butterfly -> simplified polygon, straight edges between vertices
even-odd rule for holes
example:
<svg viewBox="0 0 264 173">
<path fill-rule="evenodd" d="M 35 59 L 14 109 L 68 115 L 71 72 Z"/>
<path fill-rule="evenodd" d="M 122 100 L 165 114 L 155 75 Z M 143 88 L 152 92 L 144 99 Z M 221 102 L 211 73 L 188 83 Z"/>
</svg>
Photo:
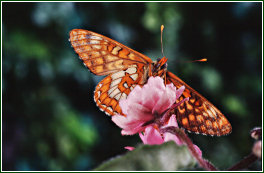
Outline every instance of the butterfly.
<svg viewBox="0 0 264 173">
<path fill-rule="evenodd" d="M 136 85 L 144 86 L 150 76 L 161 76 L 164 80 L 165 84 L 173 83 L 176 88 L 179 88 L 184 85 L 185 89 L 182 95 L 177 102 L 189 97 L 189 100 L 184 102 L 179 106 L 175 110 L 176 117 L 179 125 L 188 131 L 200 134 L 221 136 L 231 133 L 232 129 L 231 125 L 227 119 L 213 104 L 171 72 L 167 71 L 167 59 L 166 57 L 153 61 L 148 57 L 118 42 L 107 37 L 88 30 L 78 29 L 73 29 L 70 33 L 70 42 L 75 51 L 88 69 L 95 75 L 107 75 L 103 80 L 99 82 L 94 91 L 94 100 L 99 108 L 107 114 L 113 116 L 116 114 L 124 115 L 119 105 L 119 100 L 126 98 Z"/>
</svg>

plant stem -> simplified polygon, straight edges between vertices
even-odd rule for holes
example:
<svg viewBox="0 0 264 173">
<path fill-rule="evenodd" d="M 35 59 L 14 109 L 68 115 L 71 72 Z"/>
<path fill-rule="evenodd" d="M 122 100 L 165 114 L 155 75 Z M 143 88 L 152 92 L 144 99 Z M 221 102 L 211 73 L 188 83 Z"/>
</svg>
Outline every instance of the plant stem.
<svg viewBox="0 0 264 173">
<path fill-rule="evenodd" d="M 233 166 L 230 168 L 226 170 L 231 171 L 236 171 L 246 168 L 258 159 L 259 158 L 252 153 L 250 153 L 250 154 Z"/>
</svg>

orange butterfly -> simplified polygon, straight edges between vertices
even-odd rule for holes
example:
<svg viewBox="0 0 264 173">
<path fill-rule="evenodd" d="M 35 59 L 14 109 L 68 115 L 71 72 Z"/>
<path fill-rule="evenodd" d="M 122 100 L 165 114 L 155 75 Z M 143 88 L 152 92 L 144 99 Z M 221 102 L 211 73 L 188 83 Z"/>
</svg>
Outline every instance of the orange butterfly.
<svg viewBox="0 0 264 173">
<path fill-rule="evenodd" d="M 123 114 L 119 104 L 119 100 L 127 97 L 133 88 L 137 85 L 141 86 L 145 84 L 150 76 L 159 76 L 163 78 L 166 84 L 173 83 L 177 89 L 183 85 L 186 88 L 182 95 L 177 102 L 189 96 L 189 101 L 182 103 L 175 111 L 177 118 L 178 124 L 190 132 L 194 132 L 200 134 L 206 134 L 219 136 L 229 134 L 232 130 L 231 124 L 217 108 L 205 98 L 175 75 L 167 70 L 167 58 L 164 57 L 153 62 L 150 58 L 136 51 L 131 49 L 120 43 L 104 36 L 90 31 L 79 29 L 75 29 L 70 32 L 70 41 L 75 51 L 83 62 L 85 66 L 89 68 L 90 71 L 96 75 L 107 75 L 96 87 L 94 94 L 94 99 L 98 107 L 107 114 L 112 116 L 116 114 Z"/>
</svg>

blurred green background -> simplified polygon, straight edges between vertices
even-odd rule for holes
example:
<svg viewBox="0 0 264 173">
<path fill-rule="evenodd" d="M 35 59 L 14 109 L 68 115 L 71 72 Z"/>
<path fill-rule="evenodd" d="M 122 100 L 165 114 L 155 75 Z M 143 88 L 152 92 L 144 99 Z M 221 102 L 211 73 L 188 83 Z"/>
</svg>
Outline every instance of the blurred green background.
<svg viewBox="0 0 264 173">
<path fill-rule="evenodd" d="M 168 58 L 168 68 L 218 107 L 230 121 L 233 127 L 233 131 L 231 135 L 220 137 L 214 137 L 190 134 L 194 142 L 201 148 L 204 156 L 221 169 L 227 168 L 250 153 L 253 142 L 248 133 L 253 127 L 262 125 L 262 75 L 261 71 L 262 63 L 262 13 L 262 2 L 212 3 L 105 3 L 79 3 L 65 2 L 13 3 L 3 2 L 2 7 L 2 39 L 3 43 L 2 76 L 2 104 L 3 170 L 91 170 L 107 159 L 127 152 L 123 146 L 136 146 L 140 141 L 138 136 L 121 136 L 119 128 L 103 113 L 97 108 L 93 100 L 93 92 L 96 85 L 102 78 L 92 74 L 84 67 L 68 41 L 70 30 L 77 28 L 87 29 L 102 34 L 120 42 L 150 57 L 154 60 L 161 57 L 160 40 L 160 25 L 165 24 L 164 35 L 163 39 L 165 54 Z M 207 57 L 208 63 L 185 63 L 183 62 Z M 259 165 L 255 164 L 250 169 L 257 170 Z"/>
</svg>

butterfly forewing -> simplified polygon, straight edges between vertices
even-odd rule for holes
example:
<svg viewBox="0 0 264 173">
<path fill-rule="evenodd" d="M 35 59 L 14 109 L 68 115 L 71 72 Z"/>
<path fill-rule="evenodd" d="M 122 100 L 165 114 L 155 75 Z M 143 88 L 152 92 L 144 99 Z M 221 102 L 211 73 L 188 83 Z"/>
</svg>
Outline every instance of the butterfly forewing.
<svg viewBox="0 0 264 173">
<path fill-rule="evenodd" d="M 176 108 L 175 113 L 176 114 L 178 123 L 184 128 L 189 131 L 192 132 L 209 135 L 215 135 L 219 136 L 224 135 L 231 133 L 232 129 L 231 125 L 225 117 L 215 106 L 193 89 L 171 72 L 167 72 L 167 83 L 172 83 L 178 88 L 184 85 L 185 89 L 182 95 L 177 102 L 185 98 L 189 97 L 189 101 L 186 101 Z"/>
<path fill-rule="evenodd" d="M 108 115 L 123 114 L 119 105 L 119 100 L 127 97 L 131 90 L 137 85 L 143 85 L 146 81 L 147 76 L 152 60 L 146 56 L 123 45 L 111 39 L 99 34 L 90 31 L 79 29 L 75 29 L 70 32 L 70 41 L 75 51 L 83 61 L 86 67 L 88 67 L 91 72 L 97 75 L 109 75 L 101 81 L 96 87 L 94 95 L 94 99 L 98 107 Z"/>
<path fill-rule="evenodd" d="M 107 75 L 127 68 L 135 64 L 142 64 L 147 65 L 152 62 L 150 58 L 123 45 L 111 39 L 96 33 L 90 31 L 79 29 L 75 29 L 70 32 L 70 41 L 75 51 L 83 61 L 85 65 L 89 68 L 91 72 L 97 75 Z"/>
</svg>

